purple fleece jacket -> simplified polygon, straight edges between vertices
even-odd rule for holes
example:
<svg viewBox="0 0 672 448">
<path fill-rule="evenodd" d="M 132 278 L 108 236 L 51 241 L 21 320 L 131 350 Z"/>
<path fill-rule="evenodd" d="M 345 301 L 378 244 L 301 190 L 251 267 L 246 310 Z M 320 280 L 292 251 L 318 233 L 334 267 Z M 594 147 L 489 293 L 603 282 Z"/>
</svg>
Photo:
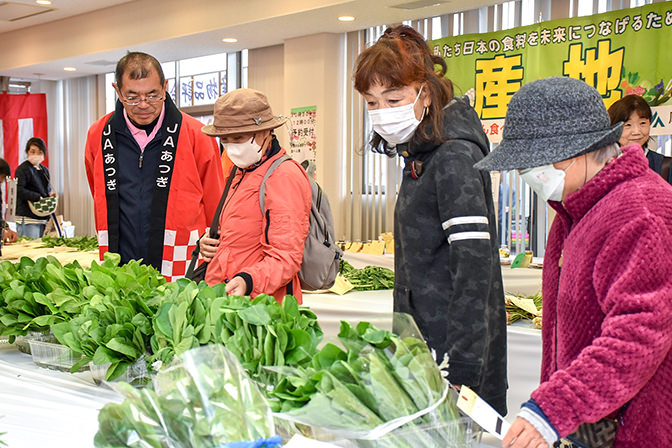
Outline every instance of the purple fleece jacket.
<svg viewBox="0 0 672 448">
<path fill-rule="evenodd" d="M 622 414 L 615 447 L 672 447 L 672 187 L 650 169 L 641 147 L 632 145 L 623 148 L 623 155 L 612 161 L 578 191 L 569 195 L 563 203 L 551 203 L 558 213 L 552 225 L 545 254 L 543 278 L 543 349 L 541 386 L 531 395 L 563 438 L 585 422 L 594 422 L 606 416 L 616 416 L 625 404 L 630 403 Z"/>
</svg>

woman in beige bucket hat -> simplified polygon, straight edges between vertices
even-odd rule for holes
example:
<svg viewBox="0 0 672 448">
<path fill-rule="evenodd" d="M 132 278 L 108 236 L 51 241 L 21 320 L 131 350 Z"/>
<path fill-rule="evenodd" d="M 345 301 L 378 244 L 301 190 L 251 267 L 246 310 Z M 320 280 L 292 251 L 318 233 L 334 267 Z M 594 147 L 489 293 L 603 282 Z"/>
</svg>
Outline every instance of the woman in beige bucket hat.
<svg viewBox="0 0 672 448">
<path fill-rule="evenodd" d="M 199 246 L 204 259 L 210 262 L 205 279 L 209 285 L 226 281 L 228 294 L 255 296 L 265 292 L 281 301 L 285 294 L 295 295 L 301 302 L 301 292 L 298 275 L 302 260 L 304 245 L 308 230 L 311 205 L 311 187 L 305 170 L 291 159 L 279 165 L 265 181 L 265 212 L 263 216 L 259 206 L 260 185 L 273 162 L 286 155 L 272 131 L 287 120 L 274 115 L 264 93 L 251 89 L 238 89 L 221 96 L 215 103 L 213 124 L 202 128 L 205 134 L 219 137 L 224 149 L 235 166 L 229 174 L 231 182 L 219 221 L 219 239 L 202 237 Z"/>
</svg>

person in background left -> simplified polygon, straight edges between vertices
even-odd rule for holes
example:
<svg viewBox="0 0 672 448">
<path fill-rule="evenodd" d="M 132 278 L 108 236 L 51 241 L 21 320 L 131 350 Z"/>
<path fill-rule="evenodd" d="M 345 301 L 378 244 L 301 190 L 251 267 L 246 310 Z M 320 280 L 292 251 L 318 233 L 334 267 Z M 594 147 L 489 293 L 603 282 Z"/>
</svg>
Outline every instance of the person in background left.
<svg viewBox="0 0 672 448">
<path fill-rule="evenodd" d="M 0 215 L 0 227 L 2 230 L 2 244 L 10 244 L 16 242 L 18 239 L 18 233 L 10 229 L 4 219 L 4 216 Z M 0 184 L 2 184 L 6 181 L 7 177 L 11 176 L 11 172 L 9 164 L 4 159 L 0 158 Z M 0 194 L 0 205 L 2 201 L 1 197 L 4 197 L 4 195 Z"/>
<path fill-rule="evenodd" d="M 28 201 L 34 202 L 55 194 L 51 190 L 49 182 L 50 174 L 46 166 L 42 165 L 46 152 L 45 142 L 41 138 L 33 137 L 27 141 L 25 148 L 27 159 L 16 168 L 15 173 L 17 180 L 17 195 L 16 212 L 17 230 L 19 235 L 31 238 L 40 238 L 44 232 L 46 225 L 46 219 L 35 215 L 30 209 Z"/>
<path fill-rule="evenodd" d="M 200 132 L 202 125 L 199 121 L 179 111 L 167 93 L 168 82 L 165 78 L 160 63 L 153 56 L 139 52 L 132 52 L 121 58 L 116 67 L 114 87 L 118 96 L 115 111 L 103 117 L 91 126 L 88 132 L 85 155 L 85 163 L 90 189 L 93 196 L 95 219 L 101 256 L 107 251 L 119 252 L 122 264 L 134 259 L 142 259 L 145 264 L 154 266 L 170 281 L 184 276 L 191 253 L 199 237 L 212 221 L 224 184 L 221 161 L 216 141 Z"/>
</svg>

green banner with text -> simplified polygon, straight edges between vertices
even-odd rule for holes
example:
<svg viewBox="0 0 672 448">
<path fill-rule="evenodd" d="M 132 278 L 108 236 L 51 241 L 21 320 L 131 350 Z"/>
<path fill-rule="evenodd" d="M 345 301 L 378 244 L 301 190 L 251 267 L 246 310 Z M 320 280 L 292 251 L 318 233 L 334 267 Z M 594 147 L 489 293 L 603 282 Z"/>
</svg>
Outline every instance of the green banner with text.
<svg viewBox="0 0 672 448">
<path fill-rule="evenodd" d="M 640 94 L 653 107 L 652 134 L 672 134 L 672 0 L 645 6 L 589 16 L 556 20 L 497 32 L 457 36 L 428 41 L 431 51 L 444 58 L 448 66 L 447 76 L 454 83 L 456 94 L 468 94 L 483 123 L 484 128 L 492 141 L 500 140 L 508 103 L 511 97 L 523 84 L 551 76 L 566 76 L 584 80 L 599 91 L 607 107 L 627 94 Z"/>
</svg>

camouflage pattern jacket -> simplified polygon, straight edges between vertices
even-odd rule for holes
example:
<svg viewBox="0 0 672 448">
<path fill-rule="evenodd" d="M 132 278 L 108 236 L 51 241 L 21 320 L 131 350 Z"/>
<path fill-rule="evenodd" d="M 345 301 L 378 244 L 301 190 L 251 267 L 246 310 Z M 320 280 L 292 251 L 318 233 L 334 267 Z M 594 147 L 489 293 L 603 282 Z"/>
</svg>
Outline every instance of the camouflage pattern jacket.
<svg viewBox="0 0 672 448">
<path fill-rule="evenodd" d="M 506 316 L 498 248 L 497 226 L 491 190 L 490 174 L 472 167 L 489 152 L 488 141 L 476 112 L 464 100 L 455 99 L 444 108 L 445 114 L 443 144 L 432 143 L 415 136 L 408 144 L 398 145 L 397 152 L 405 158 L 403 177 L 395 209 L 395 268 L 394 311 L 411 313 L 431 349 L 435 350 L 438 363 L 447 354 L 449 358 L 449 380 L 453 384 L 470 386 L 504 416 L 506 412 Z"/>
</svg>

